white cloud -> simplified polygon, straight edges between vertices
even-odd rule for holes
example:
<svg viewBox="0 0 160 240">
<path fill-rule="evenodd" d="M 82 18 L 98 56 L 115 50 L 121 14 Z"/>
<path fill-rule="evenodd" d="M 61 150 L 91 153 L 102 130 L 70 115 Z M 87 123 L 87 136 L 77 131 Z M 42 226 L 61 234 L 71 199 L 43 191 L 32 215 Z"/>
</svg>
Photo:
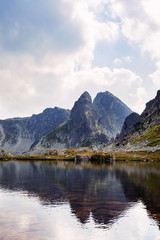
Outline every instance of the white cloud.
<svg viewBox="0 0 160 240">
<path fill-rule="evenodd" d="M 114 65 L 120 65 L 122 63 L 122 59 L 118 58 L 117 58 L 115 59 L 114 60 Z"/>
<path fill-rule="evenodd" d="M 127 57 L 124 57 L 125 62 L 126 62 L 130 63 L 132 60 L 130 56 L 125 56 Z"/>
<path fill-rule="evenodd" d="M 136 111 L 142 111 L 141 105 L 138 104 L 142 96 L 138 95 L 138 89 L 142 87 L 142 79 L 130 70 L 123 68 L 116 68 L 112 70 L 106 67 L 83 68 L 77 70 L 75 69 L 76 65 L 75 60 L 77 56 L 73 54 L 67 55 L 60 54 L 55 56 L 51 54 L 46 55 L 42 60 L 37 61 L 37 59 L 28 54 L 13 56 L 9 54 L 4 54 L 2 58 L 0 58 L 0 80 L 1 84 L 0 93 L 0 118 L 13 116 L 28 116 L 34 113 L 41 112 L 44 108 L 58 106 L 66 108 L 71 108 L 73 105 L 75 100 L 86 90 L 94 97 L 98 92 L 108 90 L 114 94 Z M 137 110 L 135 108 L 137 102 Z"/>
<path fill-rule="evenodd" d="M 160 30 L 159 32 L 160 24 L 160 9 L 159 5 L 160 5 L 158 0 L 155 0 L 151 2 L 150 0 L 140 0 L 142 1 L 137 0 L 133 1 L 119 0 L 112 0 L 111 2 L 110 0 L 113 15 L 115 18 L 118 17 L 121 19 L 121 30 L 124 36 L 130 41 L 139 44 L 140 48 L 141 48 L 142 52 L 145 51 L 149 52 L 152 58 L 159 59 L 160 57 L 159 43 L 160 39 Z"/>
<path fill-rule="evenodd" d="M 29 0 L 29 8 L 25 11 L 23 4 L 14 0 L 16 4 L 14 9 L 10 8 L 10 15 L 8 16 L 8 7 L 5 3 L 5 8 L 0 5 L 0 51 L 1 55 L 0 62 L 0 118 L 12 116 L 27 116 L 33 113 L 41 112 L 44 108 L 58 106 L 71 108 L 74 102 L 80 95 L 85 90 L 89 91 L 93 96 L 100 91 L 110 91 L 130 106 L 133 110 L 141 112 L 143 109 L 143 102 L 145 95 L 144 83 L 139 75 L 123 67 L 132 61 L 131 56 L 118 56 L 114 61 L 116 68 L 111 70 L 109 67 L 92 67 L 92 62 L 94 58 L 94 52 L 96 44 L 102 41 L 112 44 L 119 39 L 121 33 L 131 42 L 135 42 L 139 44 L 143 51 L 148 51 L 153 58 L 160 57 L 160 48 L 158 47 L 160 34 L 156 27 L 159 23 L 158 17 L 152 18 L 152 13 L 149 9 L 149 2 L 146 6 L 144 1 L 135 0 L 131 8 L 131 2 L 124 0 L 61 0 L 59 2 L 46 0 L 45 3 L 41 0 L 39 8 L 34 13 L 36 6 L 34 1 Z M 157 76 L 154 81 L 154 85 L 158 87 L 159 81 Z M 105 15 L 104 20 L 98 18 L 97 15 Z"/>
<path fill-rule="evenodd" d="M 151 0 L 153 1 L 147 0 L 142 0 L 142 5 L 144 8 L 146 13 L 153 21 L 159 25 L 160 23 L 159 15 L 160 13 L 160 2 L 157 0 Z"/>
<path fill-rule="evenodd" d="M 160 62 L 157 63 L 157 68 L 155 72 L 151 74 L 150 75 L 151 80 L 152 78 L 153 85 L 159 89 L 160 89 Z"/>
<path fill-rule="evenodd" d="M 34 2 L 29 0 L 26 7 L 20 2 L 13 0 L 15 3 L 9 6 L 5 3 L 1 5 L 0 12 L 4 12 L 0 16 L 0 50 L 1 54 L 0 63 L 0 81 L 1 85 L 0 92 L 0 118 L 18 115 L 27 116 L 40 111 L 47 107 L 57 105 L 65 107 L 72 106 L 73 102 L 72 95 L 69 96 L 67 92 L 68 87 L 74 91 L 77 84 L 80 85 L 81 79 L 76 80 L 71 76 L 75 76 L 77 71 L 81 71 L 85 69 L 90 69 L 94 55 L 94 49 L 97 42 L 102 40 L 111 41 L 117 38 L 119 30 L 118 25 L 109 21 L 105 22 L 99 22 L 96 18 L 94 11 L 103 6 L 104 1 L 82 1 L 60 0 L 58 4 L 54 1 L 46 0 L 45 3 L 40 0 L 38 8 Z"/>
<path fill-rule="evenodd" d="M 104 2 L 103 0 L 99 1 L 96 0 L 94 1 L 87 0 L 89 1 L 80 0 L 82 1 L 65 0 L 65 2 L 69 2 L 72 7 L 72 13 L 71 11 L 72 20 L 80 23 L 82 31 L 81 33 L 82 35 L 82 39 L 84 40 L 83 45 L 79 50 L 77 53 L 76 60 L 77 65 L 81 66 L 82 68 L 86 68 L 91 66 L 92 61 L 94 57 L 94 49 L 97 43 L 103 40 L 111 42 L 116 40 L 118 38 L 119 30 L 119 26 L 115 23 L 109 20 L 104 22 L 98 21 L 96 17 L 96 11 L 103 6 Z"/>
<path fill-rule="evenodd" d="M 120 65 L 127 63 L 131 63 L 132 60 L 130 56 L 124 56 L 126 57 L 118 58 L 114 59 L 113 63 L 115 64 L 113 65 L 117 65 L 115 66 Z"/>
<path fill-rule="evenodd" d="M 95 96 L 97 92 L 103 91 L 109 91 L 118 97 L 127 104 L 128 104 L 131 109 L 140 113 L 141 113 L 144 108 L 143 102 L 145 94 L 145 90 L 143 87 L 143 82 L 141 78 L 130 70 L 122 68 L 116 68 L 112 70 L 106 67 L 100 68 L 96 67 L 91 69 L 85 69 L 81 71 L 73 73 L 70 77 L 65 79 L 66 83 L 65 89 L 69 92 L 74 92 L 78 97 L 83 91 L 88 90 L 93 97 Z"/>
</svg>

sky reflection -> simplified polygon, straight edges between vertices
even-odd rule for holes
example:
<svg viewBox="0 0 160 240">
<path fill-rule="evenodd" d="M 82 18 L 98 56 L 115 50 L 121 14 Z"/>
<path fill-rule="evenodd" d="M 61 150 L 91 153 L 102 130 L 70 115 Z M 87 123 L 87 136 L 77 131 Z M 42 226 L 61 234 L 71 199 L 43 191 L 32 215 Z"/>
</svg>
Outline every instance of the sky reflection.
<svg viewBox="0 0 160 240">
<path fill-rule="evenodd" d="M 160 192 L 159 187 L 160 177 L 160 165 L 142 164 L 134 164 L 97 165 L 74 165 L 73 163 L 37 162 L 12 162 L 0 162 L 0 240 L 22 240 L 26 239 L 41 240 L 65 240 L 85 240 L 95 240 L 99 239 L 104 240 L 160 240 L 160 233 L 159 229 L 160 221 L 159 215 L 160 211 Z"/>
<path fill-rule="evenodd" d="M 0 239 L 5 240 L 21 239 L 22 240 L 32 239 L 37 240 L 65 240 L 80 240 L 84 239 L 91 240 L 103 239 L 114 240 L 125 240 L 123 239 L 132 240 L 159 240 L 160 236 L 159 228 L 154 220 L 148 216 L 145 206 L 141 201 L 132 204 L 132 206 L 125 211 L 117 220 L 106 228 L 105 224 L 95 223 L 91 213 L 88 221 L 84 224 L 82 224 L 71 211 L 69 204 L 67 203 L 62 204 L 45 206 L 41 205 L 39 199 L 33 196 L 29 198 L 27 195 L 17 192 L 7 192 L 1 189 L 0 192 Z"/>
</svg>

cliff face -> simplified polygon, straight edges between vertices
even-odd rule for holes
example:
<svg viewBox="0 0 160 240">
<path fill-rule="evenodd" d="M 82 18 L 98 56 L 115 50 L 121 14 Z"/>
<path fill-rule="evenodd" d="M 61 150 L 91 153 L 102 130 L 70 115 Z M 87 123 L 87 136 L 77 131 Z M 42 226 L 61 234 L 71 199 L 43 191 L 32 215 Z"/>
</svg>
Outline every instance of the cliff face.
<svg viewBox="0 0 160 240">
<path fill-rule="evenodd" d="M 69 134 L 68 135 L 71 148 L 79 145 L 84 146 L 92 145 L 90 144 L 95 143 L 107 143 L 109 140 L 109 136 L 103 132 L 100 128 L 96 123 L 96 118 L 94 106 L 92 102 L 91 97 L 88 92 L 84 92 L 79 99 L 75 102 L 74 106 L 71 111 L 71 116 L 69 124 L 68 132 Z"/>
<path fill-rule="evenodd" d="M 135 115 L 130 124 L 131 117 L 134 115 L 130 115 L 126 120 L 124 124 L 118 140 L 118 144 L 122 144 L 125 145 L 129 143 L 133 145 L 132 146 L 136 145 L 143 146 L 155 146 L 160 145 L 160 90 L 158 90 L 156 97 L 152 100 L 147 103 L 145 109 L 139 117 Z"/>
<path fill-rule="evenodd" d="M 132 113 L 126 118 L 121 131 L 120 133 L 117 137 L 117 139 L 119 143 L 125 140 L 127 137 L 128 136 L 134 131 L 134 127 L 135 125 L 138 121 L 140 117 L 140 115 L 134 112 Z"/>
<path fill-rule="evenodd" d="M 39 141 L 42 137 L 49 133 L 50 131 L 58 126 L 69 118 L 70 111 L 68 110 L 62 109 L 55 107 L 56 108 L 51 108 L 45 109 L 42 113 L 26 118 L 15 118 L 3 120 L 0 120 L 0 147 L 4 149 L 5 151 L 14 153 L 15 154 L 22 153 L 29 150 L 33 144 L 34 144 Z"/>
<path fill-rule="evenodd" d="M 157 93 L 156 97 L 150 101 L 146 104 L 146 108 L 145 109 L 140 116 L 140 118 L 138 122 L 136 123 L 135 127 L 135 131 L 143 132 L 144 131 L 149 128 L 158 124 L 160 124 L 160 90 L 158 90 Z"/>
<path fill-rule="evenodd" d="M 80 147 L 101 146 L 105 146 L 119 133 L 126 118 L 132 111 L 115 96 L 108 92 L 98 93 L 93 102 L 88 92 L 84 92 L 75 103 L 71 111 L 55 107 L 46 109 L 42 113 L 26 118 L 17 118 L 2 120 L 0 120 L 0 147 L 6 151 L 15 154 L 21 154 L 30 151 L 33 153 L 44 151 L 47 149 L 70 148 Z M 132 126 L 130 117 L 126 124 L 124 131 L 126 132 L 125 136 L 131 132 Z M 153 107 L 154 103 L 152 102 L 147 105 L 147 109 Z M 134 121 L 136 117 L 133 117 L 132 121 Z M 120 135 L 123 139 L 123 134 Z M 155 111 L 155 116 L 157 116 Z"/>
<path fill-rule="evenodd" d="M 93 136 L 96 132 L 95 118 L 93 108 L 92 101 L 91 97 L 88 92 L 84 92 L 81 96 L 75 103 L 71 111 L 71 114 L 68 129 L 68 138 L 70 142 L 70 146 L 74 146 L 73 147 L 81 143 L 87 143 L 87 141 L 90 141 Z"/>
<path fill-rule="evenodd" d="M 75 103 L 71 111 L 70 118 L 70 119 L 48 134 L 48 135 L 41 139 L 41 140 L 33 149 L 34 153 L 35 152 L 43 151 L 48 148 L 52 149 L 61 148 L 74 148 L 79 146 L 83 147 L 92 145 L 93 144 L 107 143 L 110 139 L 98 129 L 96 125 L 95 115 L 92 102 L 91 97 L 88 92 L 84 92 L 80 97 Z"/>
<path fill-rule="evenodd" d="M 126 117 L 131 111 L 127 106 L 114 96 L 108 92 L 98 94 L 93 102 L 88 92 L 84 92 L 80 97 L 75 103 L 71 111 L 70 118 L 66 123 L 61 125 L 57 128 L 49 133 L 48 135 L 41 139 L 39 143 L 33 149 L 33 151 L 44 151 L 45 149 L 66 148 L 85 147 L 87 146 L 103 144 L 107 145 L 110 139 L 114 137 L 119 132 Z"/>
</svg>

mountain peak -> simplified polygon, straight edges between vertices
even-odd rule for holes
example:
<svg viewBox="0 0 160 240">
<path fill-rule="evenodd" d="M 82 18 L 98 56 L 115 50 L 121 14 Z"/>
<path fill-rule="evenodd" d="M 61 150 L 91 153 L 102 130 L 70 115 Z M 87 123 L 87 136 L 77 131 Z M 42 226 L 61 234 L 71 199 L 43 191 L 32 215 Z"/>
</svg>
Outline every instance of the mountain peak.
<svg viewBox="0 0 160 240">
<path fill-rule="evenodd" d="M 160 98 L 160 90 L 158 90 L 157 93 L 156 98 Z"/>
<path fill-rule="evenodd" d="M 146 103 L 146 107 L 145 109 L 140 116 L 134 119 L 133 124 L 127 124 L 127 118 L 122 129 L 122 130 L 125 130 L 125 137 L 124 135 L 124 131 L 120 134 L 121 139 L 119 140 L 122 140 L 121 143 L 126 144 L 134 139 L 134 142 L 138 144 L 140 142 L 141 142 L 141 146 L 155 146 L 159 144 L 159 132 L 160 114 L 160 110 L 159 112 L 160 106 L 160 90 L 158 90 L 155 98 Z M 129 121 L 131 118 L 131 114 L 128 119 Z M 130 128 L 132 128 L 133 131 L 130 131 Z M 124 136 L 125 138 L 126 136 L 126 142 L 125 140 Z"/>
<path fill-rule="evenodd" d="M 93 102 L 94 110 L 96 114 L 96 118 L 97 124 L 101 126 L 104 130 L 106 134 L 110 137 L 115 137 L 117 134 L 121 129 L 125 119 L 132 111 L 119 99 L 116 97 L 111 93 L 107 91 L 105 92 L 101 92 L 97 94 Z"/>
<path fill-rule="evenodd" d="M 158 90 L 157 93 L 156 97 L 148 102 L 146 103 L 146 107 L 142 114 L 142 115 L 145 114 L 147 113 L 145 112 L 151 111 L 151 108 L 153 110 L 158 107 L 156 106 L 159 106 L 160 108 L 160 90 Z"/>
<path fill-rule="evenodd" d="M 92 100 L 90 95 L 86 90 L 79 98 L 76 102 L 87 102 L 92 104 Z"/>
<path fill-rule="evenodd" d="M 92 129 L 94 129 L 95 122 L 94 121 L 94 116 L 91 97 L 87 91 L 85 91 L 75 103 L 71 111 L 70 121 L 69 126 L 69 137 L 71 140 L 71 146 L 73 146 L 79 143 L 80 142 L 88 140 L 92 131 Z"/>
</svg>

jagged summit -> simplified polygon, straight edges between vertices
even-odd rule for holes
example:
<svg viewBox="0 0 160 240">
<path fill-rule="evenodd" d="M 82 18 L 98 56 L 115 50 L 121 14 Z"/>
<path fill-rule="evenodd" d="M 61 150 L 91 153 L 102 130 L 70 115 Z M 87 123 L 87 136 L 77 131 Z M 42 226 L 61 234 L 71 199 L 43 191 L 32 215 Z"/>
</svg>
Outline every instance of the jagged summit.
<svg viewBox="0 0 160 240">
<path fill-rule="evenodd" d="M 117 133 L 119 133 L 125 119 L 131 112 L 131 110 L 117 98 L 112 94 L 108 92 L 98 93 L 96 97 L 93 102 L 90 95 L 86 90 L 79 98 L 75 103 L 71 111 L 70 118 L 67 122 L 59 126 L 59 127 L 52 131 L 45 137 L 35 146 L 34 150 L 38 152 L 47 148 L 53 149 L 58 148 L 71 148 L 89 146 L 93 145 L 96 146 L 103 144 L 107 145 L 111 139 L 111 138 L 115 137 Z"/>
<path fill-rule="evenodd" d="M 160 90 L 158 90 L 157 93 L 156 98 L 160 98 Z"/>
<path fill-rule="evenodd" d="M 4 148 L 4 150 L 13 152 L 15 154 L 25 152 L 31 149 L 37 152 L 41 150 L 61 148 L 72 148 L 86 146 L 90 146 L 107 145 L 120 131 L 125 119 L 132 111 L 120 100 L 108 91 L 98 93 L 93 102 L 89 93 L 85 91 L 74 104 L 73 108 L 71 110 L 62 109 L 58 107 L 50 108 L 45 109 L 41 114 L 34 114 L 30 117 L 26 118 L 5 120 L 0 120 L 0 147 Z"/>
<path fill-rule="evenodd" d="M 83 142 L 84 143 L 90 141 L 90 138 L 92 134 L 93 136 L 93 131 L 96 132 L 95 121 L 94 114 L 91 97 L 88 92 L 84 92 L 80 97 L 75 103 L 71 111 L 71 113 L 69 125 L 69 138 L 71 146 L 75 146 L 78 144 Z"/>
<path fill-rule="evenodd" d="M 140 118 L 138 122 L 137 122 L 135 126 L 135 130 L 144 129 L 142 130 L 147 129 L 155 125 L 160 123 L 160 90 L 158 90 L 157 93 L 156 97 L 147 103 L 146 102 L 146 107 L 145 109 L 140 116 Z"/>
<path fill-rule="evenodd" d="M 119 133 L 121 129 L 125 119 L 132 111 L 119 99 L 109 92 L 107 90 L 106 92 L 102 92 L 98 93 L 93 102 L 94 110 L 95 111 L 97 124 L 101 126 L 106 134 L 110 137 L 114 137 Z"/>
<path fill-rule="evenodd" d="M 90 94 L 86 91 L 79 97 L 78 101 L 81 99 L 85 99 L 92 102 L 92 100 Z"/>
<path fill-rule="evenodd" d="M 146 107 L 142 114 L 145 114 L 148 110 L 152 110 L 151 109 L 156 107 L 157 104 L 157 106 L 160 105 L 160 90 L 158 90 L 155 98 L 146 103 Z"/>
<path fill-rule="evenodd" d="M 74 104 L 74 105 L 71 111 L 71 114 L 70 118 L 71 120 L 75 118 L 77 119 L 81 119 L 81 114 L 86 114 L 87 112 L 87 111 L 91 113 L 92 112 L 91 107 L 92 109 L 92 101 L 91 97 L 88 92 L 84 92 Z"/>
<path fill-rule="evenodd" d="M 98 100 L 105 95 L 105 96 L 113 98 L 113 97 L 119 100 L 120 101 L 118 98 L 108 91 L 104 91 L 106 92 L 101 92 L 97 93 L 96 98 L 95 96 L 94 102 Z"/>
</svg>

